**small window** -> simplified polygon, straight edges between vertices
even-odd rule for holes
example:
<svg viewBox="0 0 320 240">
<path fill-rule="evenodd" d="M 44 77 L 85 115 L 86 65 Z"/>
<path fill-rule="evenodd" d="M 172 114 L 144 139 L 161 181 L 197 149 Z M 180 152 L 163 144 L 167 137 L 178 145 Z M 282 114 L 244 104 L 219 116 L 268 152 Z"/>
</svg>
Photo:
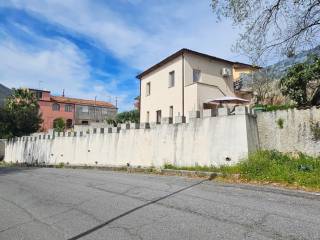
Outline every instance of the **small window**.
<svg viewBox="0 0 320 240">
<path fill-rule="evenodd" d="M 172 118 L 173 118 L 173 106 L 170 106 L 169 111 L 169 117 Z"/>
<path fill-rule="evenodd" d="M 40 91 L 36 91 L 35 93 L 35 97 L 38 99 L 42 99 L 42 92 Z"/>
<path fill-rule="evenodd" d="M 175 72 L 173 71 L 172 70 L 169 74 L 169 88 L 174 87 L 175 83 Z"/>
<path fill-rule="evenodd" d="M 73 108 L 73 106 L 69 104 L 68 104 L 66 105 L 65 106 L 65 112 L 72 112 Z"/>
<path fill-rule="evenodd" d="M 147 111 L 146 114 L 146 121 L 148 124 L 149 120 L 149 114 L 150 116 L 149 111 Z"/>
<path fill-rule="evenodd" d="M 81 111 L 84 113 L 88 113 L 89 111 L 88 106 L 82 106 Z"/>
<path fill-rule="evenodd" d="M 201 71 L 197 69 L 193 69 L 193 82 L 198 82 L 200 80 L 201 72 Z"/>
<path fill-rule="evenodd" d="M 156 111 L 156 123 L 159 124 L 161 123 L 161 110 L 157 110 L 159 111 Z"/>
<path fill-rule="evenodd" d="M 52 110 L 55 111 L 60 111 L 60 105 L 56 103 L 53 103 L 52 106 Z"/>
<path fill-rule="evenodd" d="M 151 93 L 151 84 L 149 81 L 146 85 L 146 96 L 149 96 Z"/>
</svg>

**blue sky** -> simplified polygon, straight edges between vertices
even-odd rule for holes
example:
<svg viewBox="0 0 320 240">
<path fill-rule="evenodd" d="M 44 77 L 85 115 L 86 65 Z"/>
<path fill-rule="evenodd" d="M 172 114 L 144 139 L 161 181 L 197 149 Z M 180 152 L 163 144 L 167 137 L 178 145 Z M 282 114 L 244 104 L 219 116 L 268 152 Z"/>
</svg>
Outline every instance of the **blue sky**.
<svg viewBox="0 0 320 240">
<path fill-rule="evenodd" d="M 238 30 L 227 21 L 217 22 L 210 8 L 210 0 L 89 0 L 0 0 L 0 82 L 9 87 L 27 87 L 47 89 L 58 95 L 62 93 L 63 88 L 67 96 L 93 99 L 96 95 L 98 100 L 114 101 L 118 96 L 120 111 L 132 109 L 134 100 L 139 93 L 139 83 L 135 76 L 140 72 L 181 48 L 188 48 L 231 60 L 249 62 L 246 58 L 235 53 L 230 50 L 238 35 Z"/>
</svg>

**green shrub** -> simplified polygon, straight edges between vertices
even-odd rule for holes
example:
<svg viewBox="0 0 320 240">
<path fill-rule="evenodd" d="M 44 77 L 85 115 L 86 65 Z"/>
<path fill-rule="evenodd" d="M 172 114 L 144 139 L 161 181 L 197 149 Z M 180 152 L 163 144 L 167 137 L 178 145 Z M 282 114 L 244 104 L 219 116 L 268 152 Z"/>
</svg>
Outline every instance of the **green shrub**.
<svg viewBox="0 0 320 240">
<path fill-rule="evenodd" d="M 238 164 L 239 165 L 241 177 L 242 177 L 248 180 L 254 180 L 276 182 L 293 184 L 307 187 L 320 188 L 320 159 L 305 155 L 300 153 L 297 157 L 275 151 L 260 151 L 250 155 L 248 159 Z"/>
<path fill-rule="evenodd" d="M 119 113 L 116 115 L 115 119 L 111 118 L 106 119 L 107 124 L 114 125 L 112 126 L 117 126 L 117 124 L 126 123 L 128 122 L 139 123 L 140 118 L 140 114 L 138 110 L 130 110 L 132 111 L 127 111 Z"/>
<path fill-rule="evenodd" d="M 281 118 L 280 117 L 277 121 L 277 124 L 280 129 L 283 129 L 284 125 L 284 120 Z"/>
<path fill-rule="evenodd" d="M 53 122 L 53 127 L 56 132 L 60 132 L 64 131 L 65 127 L 65 122 L 63 118 L 56 118 Z"/>
<path fill-rule="evenodd" d="M 264 108 L 264 111 L 269 112 L 269 111 L 284 110 L 292 109 L 296 107 L 296 105 L 290 104 L 274 105 L 267 105 L 259 104 L 254 106 L 255 108 L 259 107 L 260 108 Z"/>
<path fill-rule="evenodd" d="M 300 153 L 296 156 L 275 151 L 270 151 L 264 150 L 249 155 L 248 158 L 233 166 L 207 167 L 209 166 L 181 167 L 177 167 L 168 163 L 163 167 L 167 169 L 201 171 L 218 172 L 223 173 L 224 176 L 228 178 L 232 174 L 240 174 L 240 178 L 246 181 L 251 181 L 266 182 L 286 184 L 315 189 L 320 190 L 320 158 L 313 157 Z"/>
</svg>

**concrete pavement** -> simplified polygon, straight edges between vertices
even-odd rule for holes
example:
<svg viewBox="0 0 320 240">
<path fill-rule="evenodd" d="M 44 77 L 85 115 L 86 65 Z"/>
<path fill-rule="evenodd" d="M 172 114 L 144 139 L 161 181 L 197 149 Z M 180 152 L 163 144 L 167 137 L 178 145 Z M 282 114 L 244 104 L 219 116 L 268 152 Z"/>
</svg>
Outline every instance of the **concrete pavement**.
<svg viewBox="0 0 320 240">
<path fill-rule="evenodd" d="M 315 195 L 301 194 L 292 191 L 284 192 L 266 188 L 224 184 L 196 179 L 178 177 L 123 173 L 94 170 L 52 169 L 41 168 L 27 169 L 0 168 L 0 240 L 28 239 L 32 240 L 61 239 L 221 239 L 320 239 L 320 197 Z"/>
</svg>

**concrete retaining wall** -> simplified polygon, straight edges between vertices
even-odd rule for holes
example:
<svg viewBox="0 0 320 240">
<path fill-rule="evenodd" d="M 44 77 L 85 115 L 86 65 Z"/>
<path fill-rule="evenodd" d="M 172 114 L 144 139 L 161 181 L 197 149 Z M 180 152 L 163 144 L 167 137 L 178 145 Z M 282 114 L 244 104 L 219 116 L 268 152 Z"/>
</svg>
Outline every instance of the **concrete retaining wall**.
<svg viewBox="0 0 320 240">
<path fill-rule="evenodd" d="M 26 162 L 30 163 L 34 162 L 50 164 L 60 164 L 58 163 L 81 165 L 98 165 L 123 166 L 128 163 L 132 166 L 138 166 L 149 167 L 151 166 L 160 167 L 167 163 L 173 164 L 179 166 L 211 165 L 232 164 L 236 163 L 247 156 L 249 151 L 255 151 L 258 147 L 257 131 L 254 116 L 248 115 L 241 111 L 235 115 L 211 117 L 200 119 L 192 119 L 190 123 L 151 125 L 151 129 L 127 129 L 128 125 L 122 126 L 122 129 L 114 128 L 103 129 L 103 134 L 100 129 L 96 129 L 96 133 L 88 133 L 83 132 L 80 137 L 80 132 L 70 133 L 72 136 L 44 135 L 29 137 L 24 137 L 8 141 L 6 148 L 6 153 L 5 160 L 9 162 Z M 147 127 L 146 123 L 140 126 Z"/>
<path fill-rule="evenodd" d="M 320 141 L 315 140 L 311 127 L 313 125 L 320 122 L 320 110 L 314 107 L 310 109 L 302 110 L 295 109 L 257 113 L 257 121 L 260 143 L 262 149 L 275 149 L 284 152 L 303 152 L 309 155 L 318 156 L 320 155 Z M 283 128 L 281 129 L 278 123 L 279 119 L 283 119 Z"/>
</svg>

